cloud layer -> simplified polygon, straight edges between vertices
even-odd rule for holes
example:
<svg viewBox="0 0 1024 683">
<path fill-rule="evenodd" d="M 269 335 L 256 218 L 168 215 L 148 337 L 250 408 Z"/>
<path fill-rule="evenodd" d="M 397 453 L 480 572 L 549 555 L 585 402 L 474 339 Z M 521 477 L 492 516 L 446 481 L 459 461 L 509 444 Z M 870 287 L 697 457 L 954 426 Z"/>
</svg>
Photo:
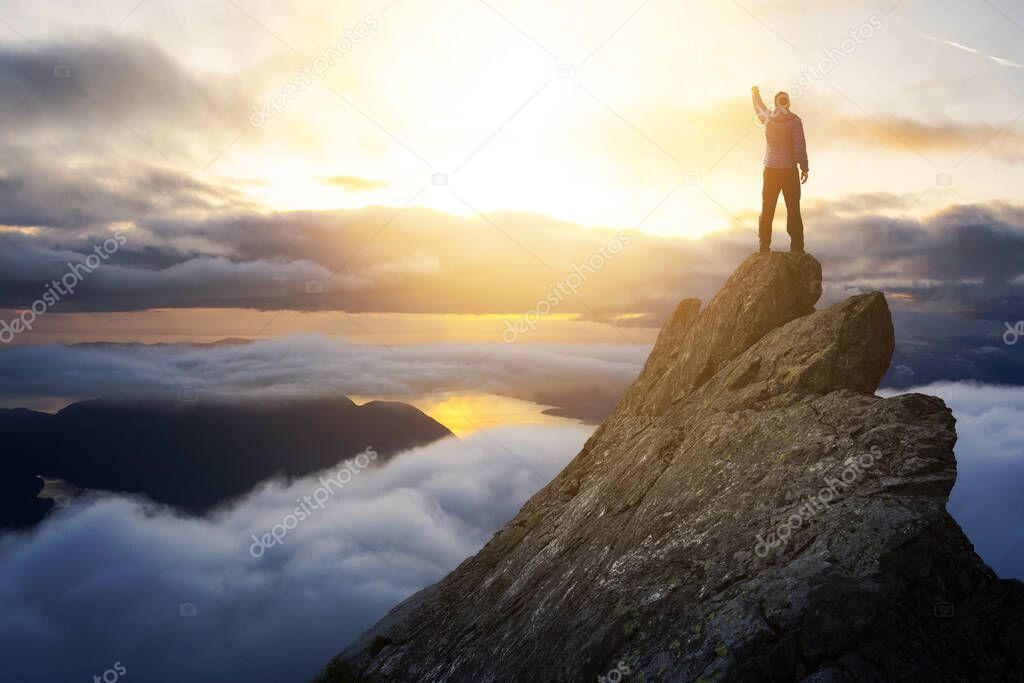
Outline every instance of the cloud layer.
<svg viewBox="0 0 1024 683">
<path fill-rule="evenodd" d="M 287 483 L 273 482 L 204 519 L 186 518 L 144 500 L 98 494 L 76 499 L 32 534 L 0 537 L 0 596 L 5 607 L 0 620 L 2 675 L 20 681 L 87 680 L 121 661 L 131 678 L 156 683 L 186 680 L 304 681 L 332 655 L 404 597 L 437 580 L 477 549 L 579 450 L 590 429 L 568 426 L 499 429 L 410 451 L 381 468 L 359 471 L 343 489 L 333 488 L 330 499 L 287 532 L 282 543 L 252 555 L 253 534 L 260 538 L 294 512 L 302 496 L 314 496 L 324 473 Z"/>
<path fill-rule="evenodd" d="M 93 345 L 16 347 L 0 351 L 0 406 L 50 406 L 53 398 L 72 400 L 96 397 L 142 397 L 176 399 L 180 387 L 195 387 L 201 396 L 268 398 L 273 397 L 354 395 L 403 398 L 457 391 L 497 394 L 548 405 L 569 407 L 572 415 L 592 420 L 602 420 L 629 383 L 636 377 L 650 349 L 634 346 L 543 344 L 500 345 L 442 344 L 391 347 L 353 344 L 323 335 L 299 335 L 238 346 L 140 345 Z"/>
<path fill-rule="evenodd" d="M 124 230 L 126 244 L 53 310 L 129 311 L 165 307 L 206 307 L 408 313 L 525 314 L 561 286 L 553 312 L 617 324 L 659 326 L 682 296 L 709 297 L 753 247 L 753 233 L 732 232 L 695 242 L 629 232 L 627 244 L 615 230 L 589 230 L 536 215 L 509 213 L 466 219 L 431 210 L 368 208 L 363 210 L 262 215 L 240 213 L 229 218 L 193 221 L 156 219 L 141 229 Z M 959 318 L 1004 321 L 1024 307 L 1024 208 L 1016 205 L 955 206 L 925 219 L 892 218 L 879 211 L 913 203 L 913 197 L 854 196 L 837 203 L 808 203 L 805 219 L 813 228 L 814 254 L 822 261 L 830 289 L 825 301 L 872 287 L 898 296 L 908 310 L 943 314 L 951 327 Z M 9 247 L 0 254 L 0 308 L 26 308 L 67 271 L 68 262 L 78 263 L 109 235 L 102 231 L 79 231 L 73 237 L 54 229 L 0 233 Z"/>
<path fill-rule="evenodd" d="M 507 427 L 410 451 L 381 468 L 361 471 L 302 521 L 287 523 L 304 496 L 313 496 L 333 470 L 289 483 L 273 482 L 203 519 L 187 518 L 142 500 L 99 494 L 78 498 L 32 533 L 0 537 L 0 649 L 5 675 L 20 681 L 83 680 L 121 663 L 133 677 L 156 683 L 185 680 L 301 680 L 403 598 L 438 579 L 472 553 L 575 454 L 589 434 L 588 427 Z M 958 383 L 927 386 L 920 390 L 945 397 L 958 417 L 958 479 L 948 506 L 982 556 L 1001 576 L 1024 578 L 1024 457 L 1019 446 L 1024 436 L 1024 389 Z M 252 552 L 254 534 L 258 539 L 278 525 L 293 526 L 281 536 L 283 543 Z"/>
</svg>

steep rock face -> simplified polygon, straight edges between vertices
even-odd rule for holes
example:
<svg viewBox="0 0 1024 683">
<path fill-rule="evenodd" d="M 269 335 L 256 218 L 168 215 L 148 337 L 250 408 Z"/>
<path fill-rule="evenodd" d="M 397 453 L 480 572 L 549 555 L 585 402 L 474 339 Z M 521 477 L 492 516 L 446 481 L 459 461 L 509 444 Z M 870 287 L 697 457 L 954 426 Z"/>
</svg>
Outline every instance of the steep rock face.
<svg viewBox="0 0 1024 683">
<path fill-rule="evenodd" d="M 732 359 L 771 330 L 812 311 L 821 291 L 821 266 L 815 259 L 807 255 L 778 253 L 771 257 L 753 255 L 734 273 L 703 313 L 699 312 L 700 300 L 688 299 L 682 302 L 662 332 L 643 372 L 627 393 L 624 400 L 639 414 L 650 416 L 662 413 L 670 402 L 711 378 L 722 363 Z"/>
<path fill-rule="evenodd" d="M 329 665 L 323 680 L 422 681 L 581 681 L 628 670 L 626 680 L 690 681 L 1017 680 L 1023 661 L 1024 590 L 1017 581 L 999 581 L 978 557 L 944 506 L 955 479 L 954 418 L 939 399 L 916 394 L 882 399 L 873 394 L 893 355 L 893 326 L 881 293 L 858 295 L 823 311 L 813 312 L 821 277 L 820 265 L 810 256 L 774 254 L 747 259 L 703 312 L 695 300 L 684 301 L 662 333 L 640 377 L 574 460 L 475 555 L 442 580 L 398 606 Z"/>
</svg>

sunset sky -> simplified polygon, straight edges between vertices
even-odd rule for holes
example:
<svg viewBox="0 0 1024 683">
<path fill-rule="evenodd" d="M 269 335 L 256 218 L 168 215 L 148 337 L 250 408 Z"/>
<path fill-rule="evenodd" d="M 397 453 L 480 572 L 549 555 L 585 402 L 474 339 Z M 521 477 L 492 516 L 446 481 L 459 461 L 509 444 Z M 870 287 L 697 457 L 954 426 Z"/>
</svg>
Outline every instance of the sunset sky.
<svg viewBox="0 0 1024 683">
<path fill-rule="evenodd" d="M 547 313 L 514 342 L 646 346 L 683 296 L 708 297 L 755 244 L 763 138 L 748 103 L 750 86 L 790 91 L 810 141 L 811 179 L 803 191 L 809 250 L 825 264 L 825 304 L 867 287 L 887 291 L 903 338 L 998 335 L 1020 315 L 1024 214 L 1016 193 L 1024 179 L 1023 10 L 1011 2 L 796 2 L 515 2 L 472 0 L 289 3 L 132 1 L 79 3 L 74 13 L 56 3 L 4 2 L 0 11 L 0 156 L 4 160 L 0 190 L 0 317 L 10 321 L 31 306 L 49 286 L 116 232 L 125 240 L 115 253 L 10 344 L 16 346 L 83 341 L 201 341 L 323 333 L 366 344 L 470 343 L 498 347 L 532 310 Z M 775 247 L 787 247 L 779 216 Z M 601 264 L 581 279 L 578 266 Z"/>
</svg>

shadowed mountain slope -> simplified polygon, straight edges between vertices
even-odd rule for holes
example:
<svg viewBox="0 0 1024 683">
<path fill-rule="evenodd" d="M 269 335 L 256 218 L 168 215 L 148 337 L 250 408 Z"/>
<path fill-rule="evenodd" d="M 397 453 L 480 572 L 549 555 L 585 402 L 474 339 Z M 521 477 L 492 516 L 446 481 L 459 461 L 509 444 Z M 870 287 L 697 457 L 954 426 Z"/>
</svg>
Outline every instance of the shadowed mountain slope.
<svg viewBox="0 0 1024 683">
<path fill-rule="evenodd" d="M 0 411 L 0 441 L 4 446 L 0 526 L 27 526 L 39 521 L 53 503 L 35 499 L 43 484 L 35 475 L 61 478 L 83 488 L 143 494 L 152 499 L 198 514 L 252 489 L 257 483 L 274 476 L 297 477 L 327 468 L 372 446 L 381 456 L 380 462 L 399 452 L 452 435 L 448 429 L 410 404 L 376 401 L 359 406 L 346 397 L 261 401 L 126 401 L 99 399 L 71 404 L 54 415 L 20 409 Z"/>
</svg>

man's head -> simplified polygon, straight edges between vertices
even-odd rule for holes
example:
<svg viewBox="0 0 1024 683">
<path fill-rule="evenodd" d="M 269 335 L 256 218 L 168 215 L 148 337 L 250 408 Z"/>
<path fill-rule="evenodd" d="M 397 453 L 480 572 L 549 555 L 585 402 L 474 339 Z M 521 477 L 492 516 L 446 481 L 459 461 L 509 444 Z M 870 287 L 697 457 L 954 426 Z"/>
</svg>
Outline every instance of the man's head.
<svg viewBox="0 0 1024 683">
<path fill-rule="evenodd" d="M 788 93 L 784 91 L 781 91 L 775 94 L 774 101 L 776 107 L 783 107 L 788 109 L 790 105 L 790 97 Z"/>
</svg>

